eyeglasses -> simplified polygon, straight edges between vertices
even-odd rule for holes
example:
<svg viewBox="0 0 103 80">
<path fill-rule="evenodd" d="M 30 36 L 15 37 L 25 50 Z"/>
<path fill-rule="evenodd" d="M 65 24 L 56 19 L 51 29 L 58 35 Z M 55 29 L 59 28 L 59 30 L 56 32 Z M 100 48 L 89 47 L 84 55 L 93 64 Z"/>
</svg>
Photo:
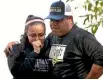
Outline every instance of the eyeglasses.
<svg viewBox="0 0 103 80">
<path fill-rule="evenodd" d="M 37 33 L 32 33 L 28 32 L 27 35 L 32 38 L 37 38 L 35 37 L 41 38 L 45 37 L 45 34 L 44 33 L 40 33 L 36 34 Z"/>
</svg>

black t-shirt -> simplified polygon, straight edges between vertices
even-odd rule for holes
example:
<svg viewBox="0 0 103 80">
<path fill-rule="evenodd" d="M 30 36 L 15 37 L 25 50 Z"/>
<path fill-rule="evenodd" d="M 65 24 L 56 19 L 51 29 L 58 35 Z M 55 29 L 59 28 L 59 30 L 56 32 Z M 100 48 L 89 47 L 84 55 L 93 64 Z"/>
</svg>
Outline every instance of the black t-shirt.
<svg viewBox="0 0 103 80">
<path fill-rule="evenodd" d="M 103 66 L 103 49 L 102 45 L 98 42 L 92 34 L 80 28 L 75 25 L 74 25 L 70 32 L 64 36 L 60 37 L 54 36 L 53 34 L 49 34 L 49 36 L 47 38 L 49 42 L 51 45 L 51 49 L 49 55 L 49 56 L 52 60 L 53 66 L 53 78 L 67 78 L 71 79 L 70 78 L 74 79 L 81 78 L 85 78 L 90 70 L 92 65 L 92 64 L 96 64 L 102 66 Z"/>
</svg>

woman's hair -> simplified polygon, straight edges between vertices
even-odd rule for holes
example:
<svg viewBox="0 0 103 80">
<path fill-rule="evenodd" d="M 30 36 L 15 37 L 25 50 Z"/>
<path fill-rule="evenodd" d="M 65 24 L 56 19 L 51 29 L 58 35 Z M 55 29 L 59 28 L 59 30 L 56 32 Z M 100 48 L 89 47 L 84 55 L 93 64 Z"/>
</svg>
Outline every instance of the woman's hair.
<svg viewBox="0 0 103 80">
<path fill-rule="evenodd" d="M 44 20 L 41 18 L 33 15 L 29 15 L 26 20 L 25 24 L 25 28 L 24 33 L 25 34 L 21 35 L 21 39 L 20 40 L 22 47 L 23 50 L 29 47 L 31 47 L 31 44 L 30 44 L 26 33 L 25 30 L 28 30 L 28 27 L 33 25 L 42 24 L 44 27 L 44 29 L 46 32 Z"/>
</svg>

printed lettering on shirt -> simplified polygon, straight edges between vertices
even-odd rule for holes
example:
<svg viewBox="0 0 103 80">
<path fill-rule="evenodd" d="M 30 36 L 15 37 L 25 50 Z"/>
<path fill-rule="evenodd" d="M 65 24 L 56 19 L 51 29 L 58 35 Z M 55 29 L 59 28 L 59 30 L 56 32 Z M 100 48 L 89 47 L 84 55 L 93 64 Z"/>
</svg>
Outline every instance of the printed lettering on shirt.
<svg viewBox="0 0 103 80">
<path fill-rule="evenodd" d="M 34 67 L 33 71 L 39 71 L 44 72 L 48 72 L 49 68 L 49 59 L 37 59 L 36 58 Z"/>
<path fill-rule="evenodd" d="M 63 57 L 65 52 L 66 46 L 66 45 L 57 44 L 53 44 L 50 51 L 49 56 L 50 59 L 51 57 L 53 65 L 57 63 L 58 62 L 63 62 Z"/>
</svg>

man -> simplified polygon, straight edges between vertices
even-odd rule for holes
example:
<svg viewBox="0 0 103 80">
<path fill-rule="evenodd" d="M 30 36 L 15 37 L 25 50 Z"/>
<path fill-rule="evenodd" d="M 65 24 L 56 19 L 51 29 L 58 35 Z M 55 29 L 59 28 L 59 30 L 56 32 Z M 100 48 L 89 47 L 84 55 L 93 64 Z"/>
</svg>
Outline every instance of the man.
<svg viewBox="0 0 103 80">
<path fill-rule="evenodd" d="M 49 47 L 51 47 L 50 54 L 49 52 L 49 56 L 52 60 L 53 66 L 53 78 L 59 78 L 57 79 L 64 78 L 72 79 L 89 78 L 95 78 L 95 79 L 100 77 L 103 73 L 103 49 L 102 45 L 98 42 L 92 34 L 76 26 L 73 21 L 73 18 L 70 6 L 65 4 L 61 1 L 57 1 L 57 2 L 52 3 L 50 9 L 50 13 L 48 17 L 47 15 L 47 19 L 50 19 L 50 25 L 52 32 L 48 35 L 47 39 L 49 43 Z"/>
<path fill-rule="evenodd" d="M 53 75 L 54 73 L 54 78 L 96 78 L 100 77 L 103 73 L 103 48 L 99 42 L 97 42 L 97 41 L 93 35 L 80 28 L 77 27 L 73 22 L 73 18 L 70 6 L 65 4 L 61 1 L 56 1 L 58 2 L 55 2 L 51 5 L 49 17 L 48 15 L 47 19 L 50 19 L 50 25 L 52 32 L 52 45 L 51 50 L 49 54 L 49 57 L 52 58 L 54 66 Z"/>
</svg>

